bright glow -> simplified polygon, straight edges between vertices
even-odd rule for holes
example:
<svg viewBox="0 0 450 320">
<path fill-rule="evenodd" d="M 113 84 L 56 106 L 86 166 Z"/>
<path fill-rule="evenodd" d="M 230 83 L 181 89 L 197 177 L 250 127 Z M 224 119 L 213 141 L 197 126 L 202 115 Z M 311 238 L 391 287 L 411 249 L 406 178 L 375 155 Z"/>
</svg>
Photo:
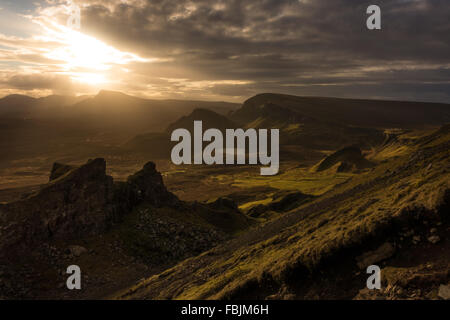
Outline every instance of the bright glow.
<svg viewBox="0 0 450 320">
<path fill-rule="evenodd" d="M 120 65 L 126 65 L 131 62 L 148 62 L 152 59 L 145 59 L 128 52 L 123 52 L 93 37 L 84 34 L 75 30 L 53 23 L 51 27 L 45 27 L 45 35 L 37 37 L 39 40 L 47 42 L 56 42 L 60 45 L 48 51 L 43 55 L 47 58 L 61 62 L 59 65 L 65 74 L 69 74 L 73 80 L 92 85 L 108 82 L 106 72 L 115 66 Z"/>
<path fill-rule="evenodd" d="M 73 79 L 72 80 L 91 85 L 97 85 L 106 83 L 107 81 L 104 75 L 100 74 L 90 73 L 72 73 L 71 77 Z"/>
</svg>

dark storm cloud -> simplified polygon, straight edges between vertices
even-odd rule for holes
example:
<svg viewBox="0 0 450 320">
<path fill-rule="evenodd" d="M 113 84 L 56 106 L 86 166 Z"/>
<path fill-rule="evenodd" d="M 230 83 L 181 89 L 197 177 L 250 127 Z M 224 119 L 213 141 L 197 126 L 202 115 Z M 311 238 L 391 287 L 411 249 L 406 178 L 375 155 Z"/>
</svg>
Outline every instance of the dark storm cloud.
<svg viewBox="0 0 450 320">
<path fill-rule="evenodd" d="M 135 72 L 150 73 L 155 77 L 177 77 L 194 81 L 209 80 L 246 80 L 248 84 L 212 86 L 211 92 L 243 97 L 263 91 L 282 92 L 298 94 L 380 97 L 404 99 L 433 100 L 450 102 L 450 81 L 448 76 L 450 68 L 450 2 L 446 0 L 390 0 L 376 1 L 382 10 L 382 31 L 369 31 L 366 27 L 366 9 L 373 1 L 337 0 L 239 0 L 217 1 L 156 0 L 152 1 L 133 1 L 126 3 L 96 2 L 84 8 L 82 14 L 84 31 L 107 40 L 118 48 L 168 60 L 150 66 L 137 68 Z"/>
</svg>

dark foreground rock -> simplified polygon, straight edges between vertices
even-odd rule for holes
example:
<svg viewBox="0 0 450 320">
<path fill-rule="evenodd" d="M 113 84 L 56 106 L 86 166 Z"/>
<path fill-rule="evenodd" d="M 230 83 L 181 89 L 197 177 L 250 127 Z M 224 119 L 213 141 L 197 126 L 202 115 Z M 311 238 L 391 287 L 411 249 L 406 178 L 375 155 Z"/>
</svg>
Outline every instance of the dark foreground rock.
<svg viewBox="0 0 450 320">
<path fill-rule="evenodd" d="M 106 163 L 104 159 L 94 159 L 78 167 L 55 163 L 50 174 L 50 182 L 44 185 L 36 192 L 25 197 L 21 200 L 0 205 L 0 299 L 56 299 L 102 298 L 140 279 L 172 266 L 182 260 L 200 254 L 226 240 L 235 232 L 241 231 L 251 225 L 252 221 L 241 212 L 232 200 L 221 198 L 212 203 L 190 203 L 181 201 L 165 187 L 162 177 L 152 162 L 145 164 L 143 168 L 123 181 L 115 181 L 106 174 Z M 82 290 L 66 290 L 67 267 L 74 264 L 82 268 L 83 281 Z"/>
<path fill-rule="evenodd" d="M 22 200 L 0 205 L 0 255 L 20 247 L 28 248 L 38 244 L 42 241 L 53 239 L 67 240 L 94 235 L 104 232 L 115 222 L 119 221 L 121 217 L 135 206 L 144 201 L 154 206 L 169 205 L 176 205 L 178 201 L 177 197 L 168 191 L 163 184 L 161 174 L 157 172 L 153 163 L 147 163 L 141 171 L 129 177 L 128 181 L 114 183 L 113 178 L 106 174 L 106 163 L 104 159 L 89 160 L 86 164 L 76 168 L 67 165 L 55 164 L 50 175 L 50 182 L 42 187 L 39 191 Z"/>
</svg>

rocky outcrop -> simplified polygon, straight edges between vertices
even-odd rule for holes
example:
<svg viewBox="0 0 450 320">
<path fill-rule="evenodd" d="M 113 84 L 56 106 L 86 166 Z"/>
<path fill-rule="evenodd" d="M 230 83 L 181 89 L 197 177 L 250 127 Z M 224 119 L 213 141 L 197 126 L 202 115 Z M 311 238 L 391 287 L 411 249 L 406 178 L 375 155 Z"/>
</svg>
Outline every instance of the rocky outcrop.
<svg viewBox="0 0 450 320">
<path fill-rule="evenodd" d="M 106 163 L 104 159 L 96 159 L 88 162 L 60 179 L 52 181 L 41 188 L 41 190 L 25 199 L 0 206 L 0 250 L 18 244 L 29 246 L 42 240 L 53 238 L 57 239 L 92 234 L 105 230 L 110 218 L 110 214 L 113 203 L 113 179 L 106 175 Z"/>
<path fill-rule="evenodd" d="M 53 165 L 49 178 L 49 181 L 52 181 L 64 175 L 76 167 L 72 166 L 56 162 Z"/>
<path fill-rule="evenodd" d="M 169 205 L 174 205 L 178 203 L 177 197 L 165 189 L 160 173 L 156 171 L 154 163 L 150 162 L 146 164 L 142 170 L 129 177 L 127 181 L 114 183 L 113 178 L 106 174 L 106 161 L 100 158 L 88 162 L 77 168 L 60 164 L 54 164 L 50 177 L 50 182 L 42 187 L 39 191 L 19 201 L 0 205 L 0 255 L 6 253 L 11 247 L 15 249 L 19 246 L 29 247 L 46 240 L 55 239 L 69 240 L 75 238 L 98 234 L 104 231 L 135 206 L 145 201 L 154 206 Z"/>
<path fill-rule="evenodd" d="M 158 207 L 162 205 L 176 205 L 179 201 L 177 197 L 166 189 L 161 174 L 157 171 L 154 162 L 148 162 L 143 168 L 143 169 L 128 177 L 127 182 L 123 185 L 125 193 L 129 206 L 132 207 L 144 201 L 149 204 Z"/>
</svg>

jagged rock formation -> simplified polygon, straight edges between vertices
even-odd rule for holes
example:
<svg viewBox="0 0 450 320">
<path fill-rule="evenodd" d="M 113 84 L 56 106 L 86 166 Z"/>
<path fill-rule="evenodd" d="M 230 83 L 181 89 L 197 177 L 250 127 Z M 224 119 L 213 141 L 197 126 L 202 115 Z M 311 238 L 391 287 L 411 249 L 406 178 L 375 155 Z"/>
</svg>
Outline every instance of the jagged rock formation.
<svg viewBox="0 0 450 320">
<path fill-rule="evenodd" d="M 90 160 L 85 164 L 77 168 L 60 164 L 54 164 L 50 177 L 50 182 L 42 187 L 39 191 L 22 200 L 0 205 L 0 254 L 5 253 L 10 248 L 19 246 L 28 247 L 38 244 L 43 240 L 60 239 L 64 240 L 98 234 L 105 231 L 124 214 L 140 203 L 145 201 L 154 206 L 167 205 L 176 205 L 178 201 L 177 197 L 168 191 L 163 184 L 161 174 L 156 171 L 154 163 L 150 162 L 146 164 L 142 170 L 129 177 L 127 182 L 120 182 L 114 183 L 113 178 L 106 174 L 106 163 L 104 159 Z"/>
<path fill-rule="evenodd" d="M 179 204 L 179 200 L 175 195 L 168 191 L 164 185 L 161 174 L 157 171 L 154 162 L 148 162 L 141 170 L 130 176 L 128 178 L 126 182 L 115 182 L 115 189 L 114 200 L 119 211 L 126 211 L 143 202 L 147 203 L 150 205 L 158 207 L 162 205 L 168 205 L 175 206 Z"/>
</svg>

